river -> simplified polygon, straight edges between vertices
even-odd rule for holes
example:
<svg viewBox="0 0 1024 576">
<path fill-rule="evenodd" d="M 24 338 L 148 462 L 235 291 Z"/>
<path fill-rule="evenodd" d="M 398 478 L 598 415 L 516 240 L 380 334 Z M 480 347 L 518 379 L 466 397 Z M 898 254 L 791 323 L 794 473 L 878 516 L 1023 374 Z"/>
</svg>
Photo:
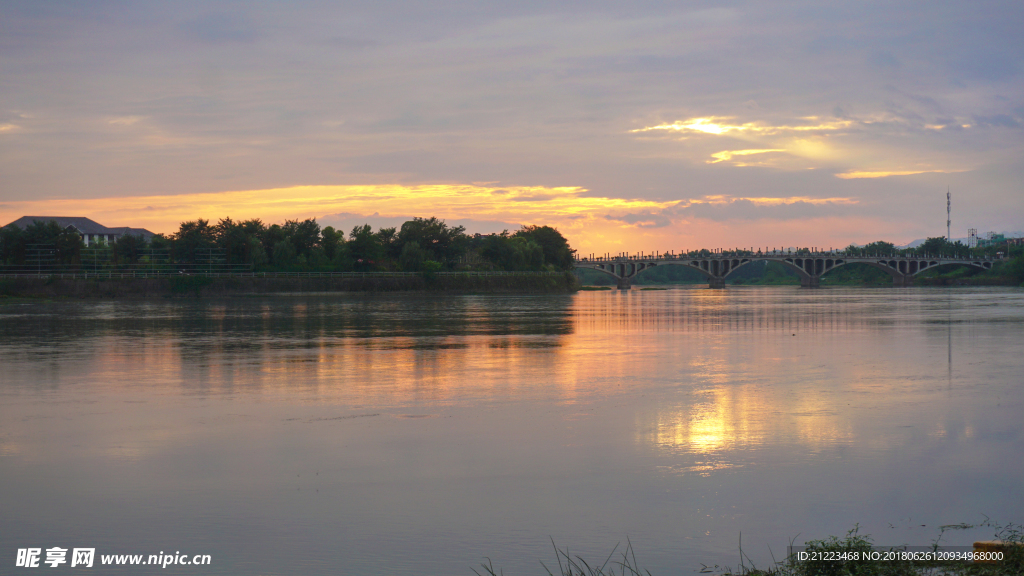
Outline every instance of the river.
<svg viewBox="0 0 1024 576">
<path fill-rule="evenodd" d="M 856 525 L 879 545 L 929 545 L 945 524 L 1024 521 L 1024 290 L 1011 288 L 897 289 L 734 287 L 722 290 L 679 286 L 673 289 L 590 292 L 559 296 L 289 295 L 244 298 L 19 303 L 0 305 L 0 573 L 8 573 L 20 548 L 96 548 L 94 574 L 141 572 L 125 567 L 99 567 L 101 554 L 210 555 L 209 566 L 169 566 L 160 572 L 191 574 L 328 574 L 469 575 L 487 556 L 509 576 L 539 575 L 555 563 L 552 542 L 586 558 L 603 560 L 617 543 L 632 542 L 639 564 L 657 576 L 739 565 L 739 548 L 761 568 L 784 555 L 787 543 L 844 534 Z M 962 544 L 992 537 L 992 529 L 946 531 L 943 543 Z M 45 573 L 76 572 L 67 564 Z"/>
</svg>

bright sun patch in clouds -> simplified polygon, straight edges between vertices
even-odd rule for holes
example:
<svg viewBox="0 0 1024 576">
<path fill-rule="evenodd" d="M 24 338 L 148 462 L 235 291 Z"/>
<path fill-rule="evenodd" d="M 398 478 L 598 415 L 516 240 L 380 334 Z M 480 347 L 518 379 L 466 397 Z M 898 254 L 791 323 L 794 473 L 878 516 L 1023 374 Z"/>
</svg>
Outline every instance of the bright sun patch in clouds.
<svg viewBox="0 0 1024 576">
<path fill-rule="evenodd" d="M 793 117 L 774 122 L 762 120 L 738 121 L 736 116 L 702 116 L 630 130 L 632 134 L 686 135 L 679 137 L 661 139 L 669 146 L 681 146 L 696 162 L 712 165 L 767 168 L 780 172 L 824 170 L 842 180 L 871 179 L 922 174 L 965 172 L 964 159 L 938 155 L 916 155 L 900 147 L 882 146 L 878 144 L 882 136 L 894 133 L 903 134 L 909 139 L 926 132 L 932 133 L 949 126 L 920 122 L 916 124 L 888 114 L 877 114 L 857 119 L 826 119 L 816 116 Z M 987 120 L 1000 126 L 1017 126 L 1012 119 L 1001 117 Z M 739 149 L 720 149 L 727 140 Z M 960 165 L 952 169 L 936 169 L 931 166 Z M 867 142 L 864 134 L 873 135 Z"/>
<path fill-rule="evenodd" d="M 726 138 L 747 143 L 749 147 L 737 150 L 722 150 L 710 153 L 711 159 L 703 161 L 707 164 L 722 164 L 734 167 L 767 167 L 789 171 L 833 167 L 847 157 L 855 154 L 837 147 L 842 145 L 839 137 L 850 133 L 846 130 L 855 124 L 849 120 L 824 121 L 816 116 L 795 118 L 783 123 L 771 123 L 763 121 L 736 122 L 734 117 L 709 116 L 631 130 L 630 133 L 648 133 L 659 131 L 663 133 L 682 133 L 705 138 L 705 145 L 720 138 Z M 770 155 L 756 158 L 743 157 Z"/>
<path fill-rule="evenodd" d="M 705 118 L 693 118 L 668 124 L 663 124 L 630 130 L 630 133 L 637 133 L 655 131 L 666 131 L 700 133 L 723 135 L 731 133 L 751 133 L 765 135 L 798 132 L 835 131 L 850 127 L 853 122 L 844 120 L 821 122 L 818 117 L 807 117 L 800 119 L 813 123 L 802 125 L 772 125 L 761 122 L 749 122 L 740 124 L 728 123 L 736 117 L 707 117 Z"/>
<path fill-rule="evenodd" d="M 637 129 L 631 130 L 632 133 L 660 130 L 684 132 L 686 131 L 707 133 L 714 134 L 722 134 L 729 131 L 741 129 L 740 127 L 724 125 L 717 122 L 720 120 L 727 120 L 731 118 L 724 118 L 713 117 L 709 118 L 696 118 L 684 121 L 677 121 L 671 124 L 665 124 Z"/>
</svg>

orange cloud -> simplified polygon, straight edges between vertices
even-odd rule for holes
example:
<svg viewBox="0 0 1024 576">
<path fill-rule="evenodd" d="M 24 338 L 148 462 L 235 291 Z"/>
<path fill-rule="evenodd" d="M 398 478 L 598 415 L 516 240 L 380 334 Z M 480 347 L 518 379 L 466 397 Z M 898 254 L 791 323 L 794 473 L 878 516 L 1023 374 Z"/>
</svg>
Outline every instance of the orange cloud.
<svg viewBox="0 0 1024 576">
<path fill-rule="evenodd" d="M 716 160 L 709 160 L 705 163 L 713 164 L 725 161 L 731 161 L 736 156 L 744 156 L 776 152 L 786 152 L 786 149 L 748 149 L 746 150 L 736 150 L 730 151 L 728 150 L 715 153 L 711 155 Z"/>
<path fill-rule="evenodd" d="M 892 176 L 900 176 L 921 174 L 928 173 L 952 173 L 961 172 L 964 170 L 911 170 L 909 171 L 849 171 L 837 174 L 835 176 L 842 179 L 880 178 Z"/>
</svg>

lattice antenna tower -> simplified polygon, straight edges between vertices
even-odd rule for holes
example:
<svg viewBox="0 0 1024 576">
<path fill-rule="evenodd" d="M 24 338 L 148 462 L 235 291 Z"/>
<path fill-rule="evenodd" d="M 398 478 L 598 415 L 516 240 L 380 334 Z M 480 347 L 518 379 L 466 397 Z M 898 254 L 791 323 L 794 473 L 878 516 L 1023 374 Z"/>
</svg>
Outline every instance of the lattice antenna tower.
<svg viewBox="0 0 1024 576">
<path fill-rule="evenodd" d="M 951 194 L 947 186 L 947 241 L 952 242 L 951 235 Z"/>
</svg>

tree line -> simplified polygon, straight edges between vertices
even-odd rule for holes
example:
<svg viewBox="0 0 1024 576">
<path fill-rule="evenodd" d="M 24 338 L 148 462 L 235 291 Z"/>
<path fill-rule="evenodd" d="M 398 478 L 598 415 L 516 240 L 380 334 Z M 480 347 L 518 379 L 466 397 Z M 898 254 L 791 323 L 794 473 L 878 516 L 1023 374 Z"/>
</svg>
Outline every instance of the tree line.
<svg viewBox="0 0 1024 576">
<path fill-rule="evenodd" d="M 520 271 L 572 270 L 574 251 L 558 230 L 549 226 L 528 225 L 513 233 L 467 234 L 463 226 L 449 226 L 443 220 L 432 218 L 414 218 L 398 227 L 382 227 L 375 231 L 368 225 L 356 226 L 347 234 L 330 226 L 322 228 L 314 218 L 268 225 L 257 219 L 241 221 L 224 218 L 215 223 L 201 219 L 181 223 L 177 232 L 169 235 L 156 235 L 147 241 L 140 236 L 126 235 L 109 244 L 99 243 L 86 247 L 80 235 L 72 229 L 63 229 L 55 221 L 35 222 L 24 229 L 11 225 L 0 228 L 0 263 L 6 268 L 30 268 L 34 265 L 68 269 L 87 267 L 101 261 L 106 268 L 129 268 L 158 263 L 194 269 L 205 266 L 223 270 L 282 271 L 399 271 L 422 272 L 446 270 L 487 270 Z"/>
<path fill-rule="evenodd" d="M 892 243 L 884 241 L 876 241 L 861 247 L 851 245 L 843 250 L 848 256 L 876 256 L 933 257 L 968 257 L 984 255 L 985 249 L 971 248 L 959 241 L 951 242 L 944 237 L 931 237 L 917 247 L 911 248 L 898 248 Z"/>
<path fill-rule="evenodd" d="M 1001 251 L 1005 254 L 1016 252 L 1020 248 L 1009 248 L 1003 243 L 971 248 L 959 241 L 951 242 L 944 237 L 931 237 L 915 248 L 900 248 L 888 241 L 875 241 L 863 246 L 851 245 L 836 252 L 848 256 L 863 257 L 886 256 L 909 257 L 963 257 L 967 258 L 987 256 L 996 257 Z M 722 255 L 733 256 L 752 256 L 758 253 L 760 249 L 739 249 L 714 251 L 706 249 L 683 252 L 684 257 L 704 258 Z M 798 247 L 793 249 L 767 248 L 769 253 L 776 251 L 796 255 L 808 255 L 827 250 L 804 247 Z"/>
</svg>

